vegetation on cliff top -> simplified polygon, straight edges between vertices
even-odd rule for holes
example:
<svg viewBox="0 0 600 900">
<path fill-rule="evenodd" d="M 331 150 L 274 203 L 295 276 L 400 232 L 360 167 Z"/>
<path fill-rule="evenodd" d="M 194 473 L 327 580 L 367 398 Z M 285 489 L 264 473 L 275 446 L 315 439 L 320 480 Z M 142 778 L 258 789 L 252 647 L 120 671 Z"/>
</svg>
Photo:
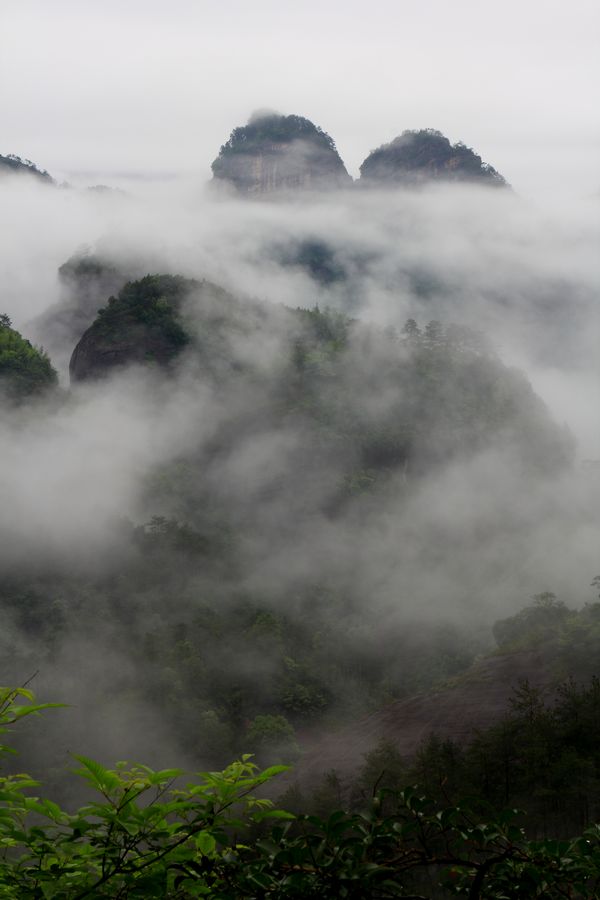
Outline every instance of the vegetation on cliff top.
<svg viewBox="0 0 600 900">
<path fill-rule="evenodd" d="M 425 129 L 418 131 L 405 131 L 391 142 L 371 152 L 360 167 L 361 182 L 401 183 L 412 184 L 428 180 L 437 180 L 485 183 L 495 186 L 506 186 L 506 181 L 493 167 L 483 162 L 480 156 L 460 141 L 453 145 L 439 130 Z"/>
<path fill-rule="evenodd" d="M 238 127 L 233 130 L 229 139 L 220 149 L 220 157 L 238 153 L 252 153 L 271 143 L 289 143 L 295 140 L 300 140 L 312 143 L 326 150 L 337 152 L 333 139 L 319 127 L 306 118 L 295 115 L 282 115 L 275 113 L 265 113 L 251 118 L 247 125 Z"/>
</svg>

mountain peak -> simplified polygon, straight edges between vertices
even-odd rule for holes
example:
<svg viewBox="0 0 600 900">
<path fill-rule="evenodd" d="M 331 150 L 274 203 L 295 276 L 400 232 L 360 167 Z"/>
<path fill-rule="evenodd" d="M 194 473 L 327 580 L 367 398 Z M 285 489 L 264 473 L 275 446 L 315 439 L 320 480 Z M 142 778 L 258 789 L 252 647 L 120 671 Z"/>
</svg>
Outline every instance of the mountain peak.
<svg viewBox="0 0 600 900">
<path fill-rule="evenodd" d="M 452 143 L 443 133 L 435 129 L 423 129 L 414 131 L 406 130 L 390 142 L 371 152 L 360 167 L 361 183 L 371 185 L 396 184 L 413 185 L 431 181 L 479 183 L 495 186 L 507 186 L 506 181 L 493 167 L 483 162 L 480 156 L 462 142 Z"/>
<path fill-rule="evenodd" d="M 0 175 L 8 175 L 12 174 L 33 176 L 40 180 L 53 185 L 54 181 L 47 171 L 40 168 L 28 159 L 24 159 L 14 154 L 9 154 L 6 156 L 0 155 Z"/>
<path fill-rule="evenodd" d="M 250 195 L 302 190 L 322 190 L 339 188 L 351 184 L 351 180 L 330 136 L 308 119 L 295 115 L 284 115 L 268 110 L 259 110 L 252 115 L 246 125 L 233 130 L 228 141 L 221 147 L 219 155 L 212 165 L 214 180 L 229 183 L 241 194 Z"/>
</svg>

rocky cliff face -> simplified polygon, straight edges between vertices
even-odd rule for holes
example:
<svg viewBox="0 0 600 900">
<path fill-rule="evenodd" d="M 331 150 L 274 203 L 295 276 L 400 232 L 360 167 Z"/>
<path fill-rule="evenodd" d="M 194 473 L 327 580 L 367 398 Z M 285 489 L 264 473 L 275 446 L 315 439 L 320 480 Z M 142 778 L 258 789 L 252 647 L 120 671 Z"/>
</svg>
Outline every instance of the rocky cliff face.
<svg viewBox="0 0 600 900">
<path fill-rule="evenodd" d="M 253 117 L 246 126 L 234 129 L 228 142 L 222 146 L 219 155 L 212 165 L 214 181 L 228 183 L 243 195 L 261 195 L 290 191 L 330 190 L 350 185 L 353 181 L 348 174 L 331 138 L 307 119 L 292 115 L 265 114 Z"/>
<path fill-rule="evenodd" d="M 459 142 L 453 145 L 441 132 L 430 129 L 418 131 L 405 131 L 391 142 L 371 152 L 360 168 L 360 183 L 367 186 L 402 185 L 416 185 L 432 181 L 451 182 L 468 182 L 499 186 L 506 186 L 506 181 L 495 169 L 487 164 L 471 149 Z"/>
</svg>

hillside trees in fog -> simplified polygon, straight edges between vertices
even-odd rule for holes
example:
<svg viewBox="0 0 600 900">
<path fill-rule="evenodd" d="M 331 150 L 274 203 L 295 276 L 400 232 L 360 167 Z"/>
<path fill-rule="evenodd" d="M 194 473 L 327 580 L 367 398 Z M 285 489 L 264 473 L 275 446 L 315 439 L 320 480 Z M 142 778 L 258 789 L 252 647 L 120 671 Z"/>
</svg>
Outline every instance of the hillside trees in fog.
<svg viewBox="0 0 600 900">
<path fill-rule="evenodd" d="M 43 395 L 58 384 L 57 375 L 47 354 L 41 349 L 35 347 L 12 328 L 11 319 L 3 313 L 0 317 L 0 395 L 14 402 L 19 402 L 28 397 Z"/>
<path fill-rule="evenodd" d="M 61 666 L 64 649 L 89 641 L 106 640 L 144 677 L 123 676 L 131 702 L 157 711 L 171 733 L 184 743 L 199 739 L 198 754 L 216 765 L 252 745 L 267 759 L 284 737 L 293 750 L 296 732 L 332 717 L 343 721 L 463 670 L 487 640 L 462 630 L 446 616 L 425 625 L 397 613 L 382 635 L 379 597 L 364 584 L 365 556 L 341 554 L 336 541 L 357 547 L 391 515 L 411 532 L 402 515 L 420 489 L 449 467 L 493 452 L 520 477 L 542 479 L 568 468 L 572 451 L 570 436 L 555 424 L 523 375 L 503 365 L 476 331 L 438 322 L 408 323 L 403 336 L 329 310 L 286 308 L 238 298 L 212 284 L 170 275 L 152 275 L 126 284 L 100 311 L 73 353 L 73 397 L 112 396 L 111 379 L 134 374 L 157 394 L 144 401 L 152 418 L 176 408 L 194 428 L 204 427 L 208 408 L 210 428 L 145 471 L 138 488 L 143 520 L 113 522 L 101 567 L 90 572 L 73 566 L 70 558 L 41 556 L 24 566 L 17 555 L 2 566 L 0 596 L 7 626 L 3 653 L 13 669 Z M 302 554 L 317 559 L 310 543 L 316 530 L 326 536 L 320 562 L 286 574 Z M 442 554 L 447 548 L 434 527 L 426 544 Z"/>
</svg>

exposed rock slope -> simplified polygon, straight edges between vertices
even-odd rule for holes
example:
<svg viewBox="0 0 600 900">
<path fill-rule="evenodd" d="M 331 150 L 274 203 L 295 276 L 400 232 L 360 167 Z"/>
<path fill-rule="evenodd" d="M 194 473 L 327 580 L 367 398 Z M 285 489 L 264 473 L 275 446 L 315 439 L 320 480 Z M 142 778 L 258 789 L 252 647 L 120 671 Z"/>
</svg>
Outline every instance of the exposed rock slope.
<svg viewBox="0 0 600 900">
<path fill-rule="evenodd" d="M 507 709 L 510 697 L 521 681 L 527 680 L 531 686 L 542 689 L 550 697 L 557 682 L 556 655 L 550 646 L 543 644 L 504 655 L 494 655 L 474 664 L 464 675 L 437 690 L 393 702 L 379 711 L 339 731 L 323 736 L 305 734 L 302 741 L 305 752 L 294 772 L 294 777 L 301 783 L 311 784 L 319 775 L 334 769 L 343 780 L 352 778 L 364 763 L 364 756 L 376 747 L 382 739 L 393 743 L 404 757 L 411 758 L 425 739 L 433 733 L 465 745 L 477 732 L 498 723 Z"/>
</svg>

